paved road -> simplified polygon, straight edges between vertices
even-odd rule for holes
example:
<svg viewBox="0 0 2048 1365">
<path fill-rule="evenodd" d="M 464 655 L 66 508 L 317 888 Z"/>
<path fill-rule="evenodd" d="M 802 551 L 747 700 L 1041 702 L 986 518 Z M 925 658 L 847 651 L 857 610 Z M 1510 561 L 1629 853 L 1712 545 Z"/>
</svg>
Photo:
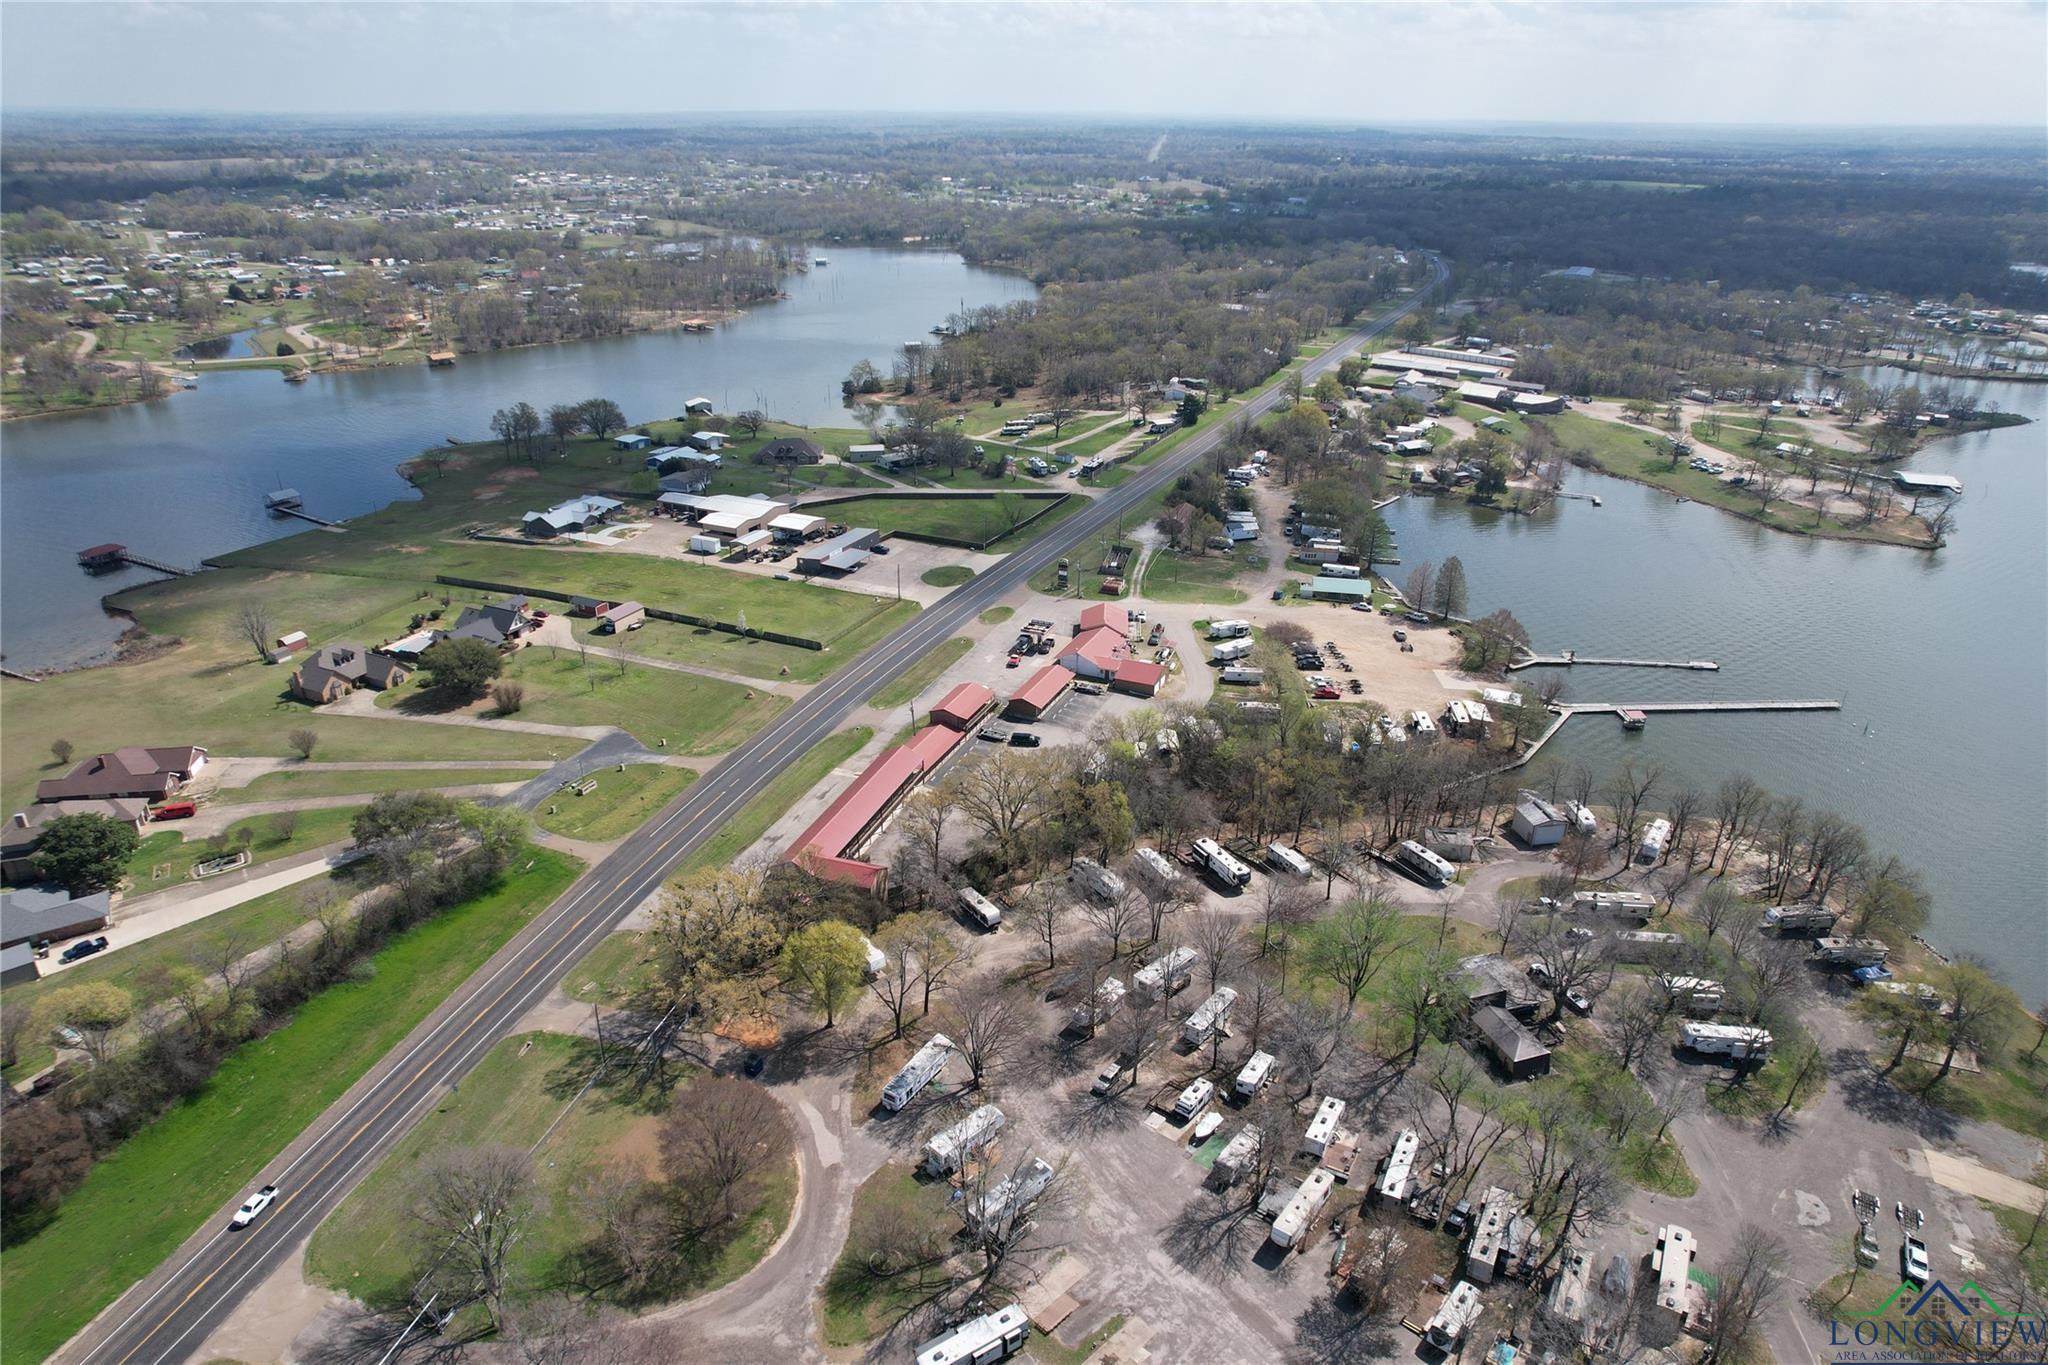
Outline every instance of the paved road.
<svg viewBox="0 0 2048 1365">
<path fill-rule="evenodd" d="M 282 1188 L 281 1198 L 249 1231 L 226 1232 L 228 1209 L 69 1343 L 57 1358 L 80 1363 L 184 1360 L 342 1199 L 380 1154 L 525 1015 L 582 956 L 660 885 L 670 870 L 753 799 L 782 769 L 832 733 L 869 695 L 1054 560 L 1129 514 L 1219 444 L 1227 422 L 1219 412 L 1209 428 L 927 610 L 813 689 L 595 867 L 469 981 L 262 1175 Z M 1426 290 L 1317 357 L 1305 367 L 1311 381 L 1399 321 L 1426 297 Z M 1282 401 L 1276 385 L 1228 415 L 1258 417 Z M 1447 276 L 1439 262 L 1432 289 Z"/>
</svg>

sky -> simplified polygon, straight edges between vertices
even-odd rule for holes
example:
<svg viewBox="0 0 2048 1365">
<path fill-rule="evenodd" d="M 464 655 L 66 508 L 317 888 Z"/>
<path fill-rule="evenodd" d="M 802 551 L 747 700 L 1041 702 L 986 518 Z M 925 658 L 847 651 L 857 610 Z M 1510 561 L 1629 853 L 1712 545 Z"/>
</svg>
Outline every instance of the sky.
<svg viewBox="0 0 2048 1365">
<path fill-rule="evenodd" d="M 852 112 L 1058 114 L 1174 119 L 1400 123 L 1429 121 L 1795 125 L 1996 125 L 2048 128 L 2048 7 L 2041 3 L 1578 3 L 1128 4 L 1055 0 L 1037 4 L 429 3 L 299 0 L 295 3 L 95 3 L 90 0 L 8 0 L 0 6 L 0 111 L 73 110 L 346 116 Z"/>
</svg>

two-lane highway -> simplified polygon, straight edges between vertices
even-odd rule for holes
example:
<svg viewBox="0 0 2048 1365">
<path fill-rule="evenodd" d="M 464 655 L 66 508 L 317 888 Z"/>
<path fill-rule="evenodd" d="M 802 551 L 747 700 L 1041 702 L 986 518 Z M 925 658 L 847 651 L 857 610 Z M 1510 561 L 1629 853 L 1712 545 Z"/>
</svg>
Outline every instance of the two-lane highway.
<svg viewBox="0 0 2048 1365">
<path fill-rule="evenodd" d="M 575 963 L 660 885 L 668 873 L 753 798 L 788 764 L 834 731 L 877 689 L 1061 555 L 1127 516 L 1220 443 L 1225 423 L 1219 411 L 1209 428 L 939 602 L 819 685 L 611 853 L 457 991 L 360 1085 L 317 1122 L 283 1166 L 263 1173 L 282 1190 L 277 1204 L 249 1230 L 226 1231 L 228 1208 L 161 1268 L 107 1309 L 59 1353 L 59 1359 L 100 1363 L 184 1360 L 341 1200 L 381 1154 L 533 1007 Z M 1312 381 L 1410 313 L 1447 275 L 1433 256 L 1434 277 L 1418 294 L 1308 363 L 1304 375 Z M 1258 417 L 1280 403 L 1277 383 L 1231 414 Z"/>
</svg>

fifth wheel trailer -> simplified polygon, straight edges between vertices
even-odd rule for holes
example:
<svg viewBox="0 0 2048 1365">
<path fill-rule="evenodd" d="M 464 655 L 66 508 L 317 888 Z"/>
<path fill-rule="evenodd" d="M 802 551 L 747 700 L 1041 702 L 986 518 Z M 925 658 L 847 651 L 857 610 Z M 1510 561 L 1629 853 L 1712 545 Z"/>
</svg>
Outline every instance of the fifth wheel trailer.
<svg viewBox="0 0 2048 1365">
<path fill-rule="evenodd" d="M 1010 1304 L 990 1314 L 972 1319 L 921 1345 L 914 1356 L 916 1365 L 984 1365 L 1007 1358 L 1028 1345 L 1031 1327 L 1028 1316 L 1020 1305 Z"/>
<path fill-rule="evenodd" d="M 1328 1201 L 1335 1182 L 1335 1171 L 1319 1167 L 1307 1177 L 1276 1218 L 1269 1236 L 1274 1244 L 1283 1248 L 1291 1248 L 1300 1242 L 1316 1216 Z"/>
<path fill-rule="evenodd" d="M 1237 996 L 1235 989 L 1228 986 L 1220 986 L 1187 1018 L 1182 1036 L 1190 1046 L 1201 1046 L 1226 1027 L 1229 1013 Z"/>
<path fill-rule="evenodd" d="M 943 1034 L 935 1034 L 887 1083 L 880 1098 L 883 1107 L 892 1112 L 899 1111 L 944 1070 L 954 1049 L 952 1041 Z"/>
<path fill-rule="evenodd" d="M 1203 838 L 1194 841 L 1193 852 L 1196 859 L 1219 881 L 1228 886 L 1242 888 L 1249 884 L 1251 877 L 1250 869 L 1226 850 L 1215 839 Z"/>
<path fill-rule="evenodd" d="M 1681 1026 L 1681 1045 L 1689 1050 L 1708 1055 L 1725 1055 L 1740 1060 L 1763 1061 L 1767 1058 L 1774 1039 L 1767 1030 L 1756 1027 L 1717 1024 L 1688 1021 Z"/>
<path fill-rule="evenodd" d="M 1133 988 L 1145 1000 L 1158 1000 L 1182 988 L 1190 981 L 1193 967 L 1201 955 L 1192 947 L 1180 946 L 1174 948 L 1135 973 L 1132 979 Z"/>
<path fill-rule="evenodd" d="M 1005 1125 L 1005 1116 L 999 1107 L 988 1104 L 980 1106 L 963 1119 L 938 1133 L 928 1140 L 923 1150 L 924 1168 L 927 1174 L 935 1177 L 947 1175 L 960 1168 L 965 1159 L 994 1139 Z"/>
<path fill-rule="evenodd" d="M 1376 1200 L 1397 1205 L 1407 1198 L 1412 1182 L 1413 1168 L 1420 1145 L 1419 1133 L 1412 1128 L 1400 1133 L 1381 1167 L 1372 1195 Z"/>
<path fill-rule="evenodd" d="M 1396 855 L 1399 862 L 1425 880 L 1441 884 L 1448 884 L 1456 879 L 1456 869 L 1451 863 L 1411 839 L 1400 843 L 1397 847 Z"/>
<path fill-rule="evenodd" d="M 1301 1150 L 1308 1155 L 1321 1158 L 1330 1143 L 1336 1140 L 1338 1126 L 1346 1107 L 1342 1099 L 1330 1096 L 1323 1099 L 1306 1130 Z"/>
</svg>

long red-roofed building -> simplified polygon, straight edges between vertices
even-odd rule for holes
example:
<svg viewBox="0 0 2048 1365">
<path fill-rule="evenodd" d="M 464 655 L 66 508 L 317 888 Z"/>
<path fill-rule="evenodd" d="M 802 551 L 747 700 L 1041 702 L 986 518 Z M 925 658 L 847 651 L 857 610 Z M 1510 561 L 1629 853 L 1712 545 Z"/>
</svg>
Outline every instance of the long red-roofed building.
<svg viewBox="0 0 2048 1365">
<path fill-rule="evenodd" d="M 1070 689 L 1075 680 L 1074 672 L 1060 664 L 1054 663 L 1041 668 L 1007 701 L 1006 714 L 1014 719 L 1032 721 L 1039 719 Z"/>
<path fill-rule="evenodd" d="M 854 884 L 878 896 L 886 894 L 888 869 L 859 857 L 905 796 L 968 738 L 969 731 L 938 723 L 922 730 L 910 740 L 881 754 L 792 844 L 785 858 L 819 877 Z"/>
<path fill-rule="evenodd" d="M 973 729 L 994 709 L 997 699 L 993 690 L 980 683 L 964 682 L 951 689 L 931 710 L 931 720 L 961 731 Z"/>
</svg>

